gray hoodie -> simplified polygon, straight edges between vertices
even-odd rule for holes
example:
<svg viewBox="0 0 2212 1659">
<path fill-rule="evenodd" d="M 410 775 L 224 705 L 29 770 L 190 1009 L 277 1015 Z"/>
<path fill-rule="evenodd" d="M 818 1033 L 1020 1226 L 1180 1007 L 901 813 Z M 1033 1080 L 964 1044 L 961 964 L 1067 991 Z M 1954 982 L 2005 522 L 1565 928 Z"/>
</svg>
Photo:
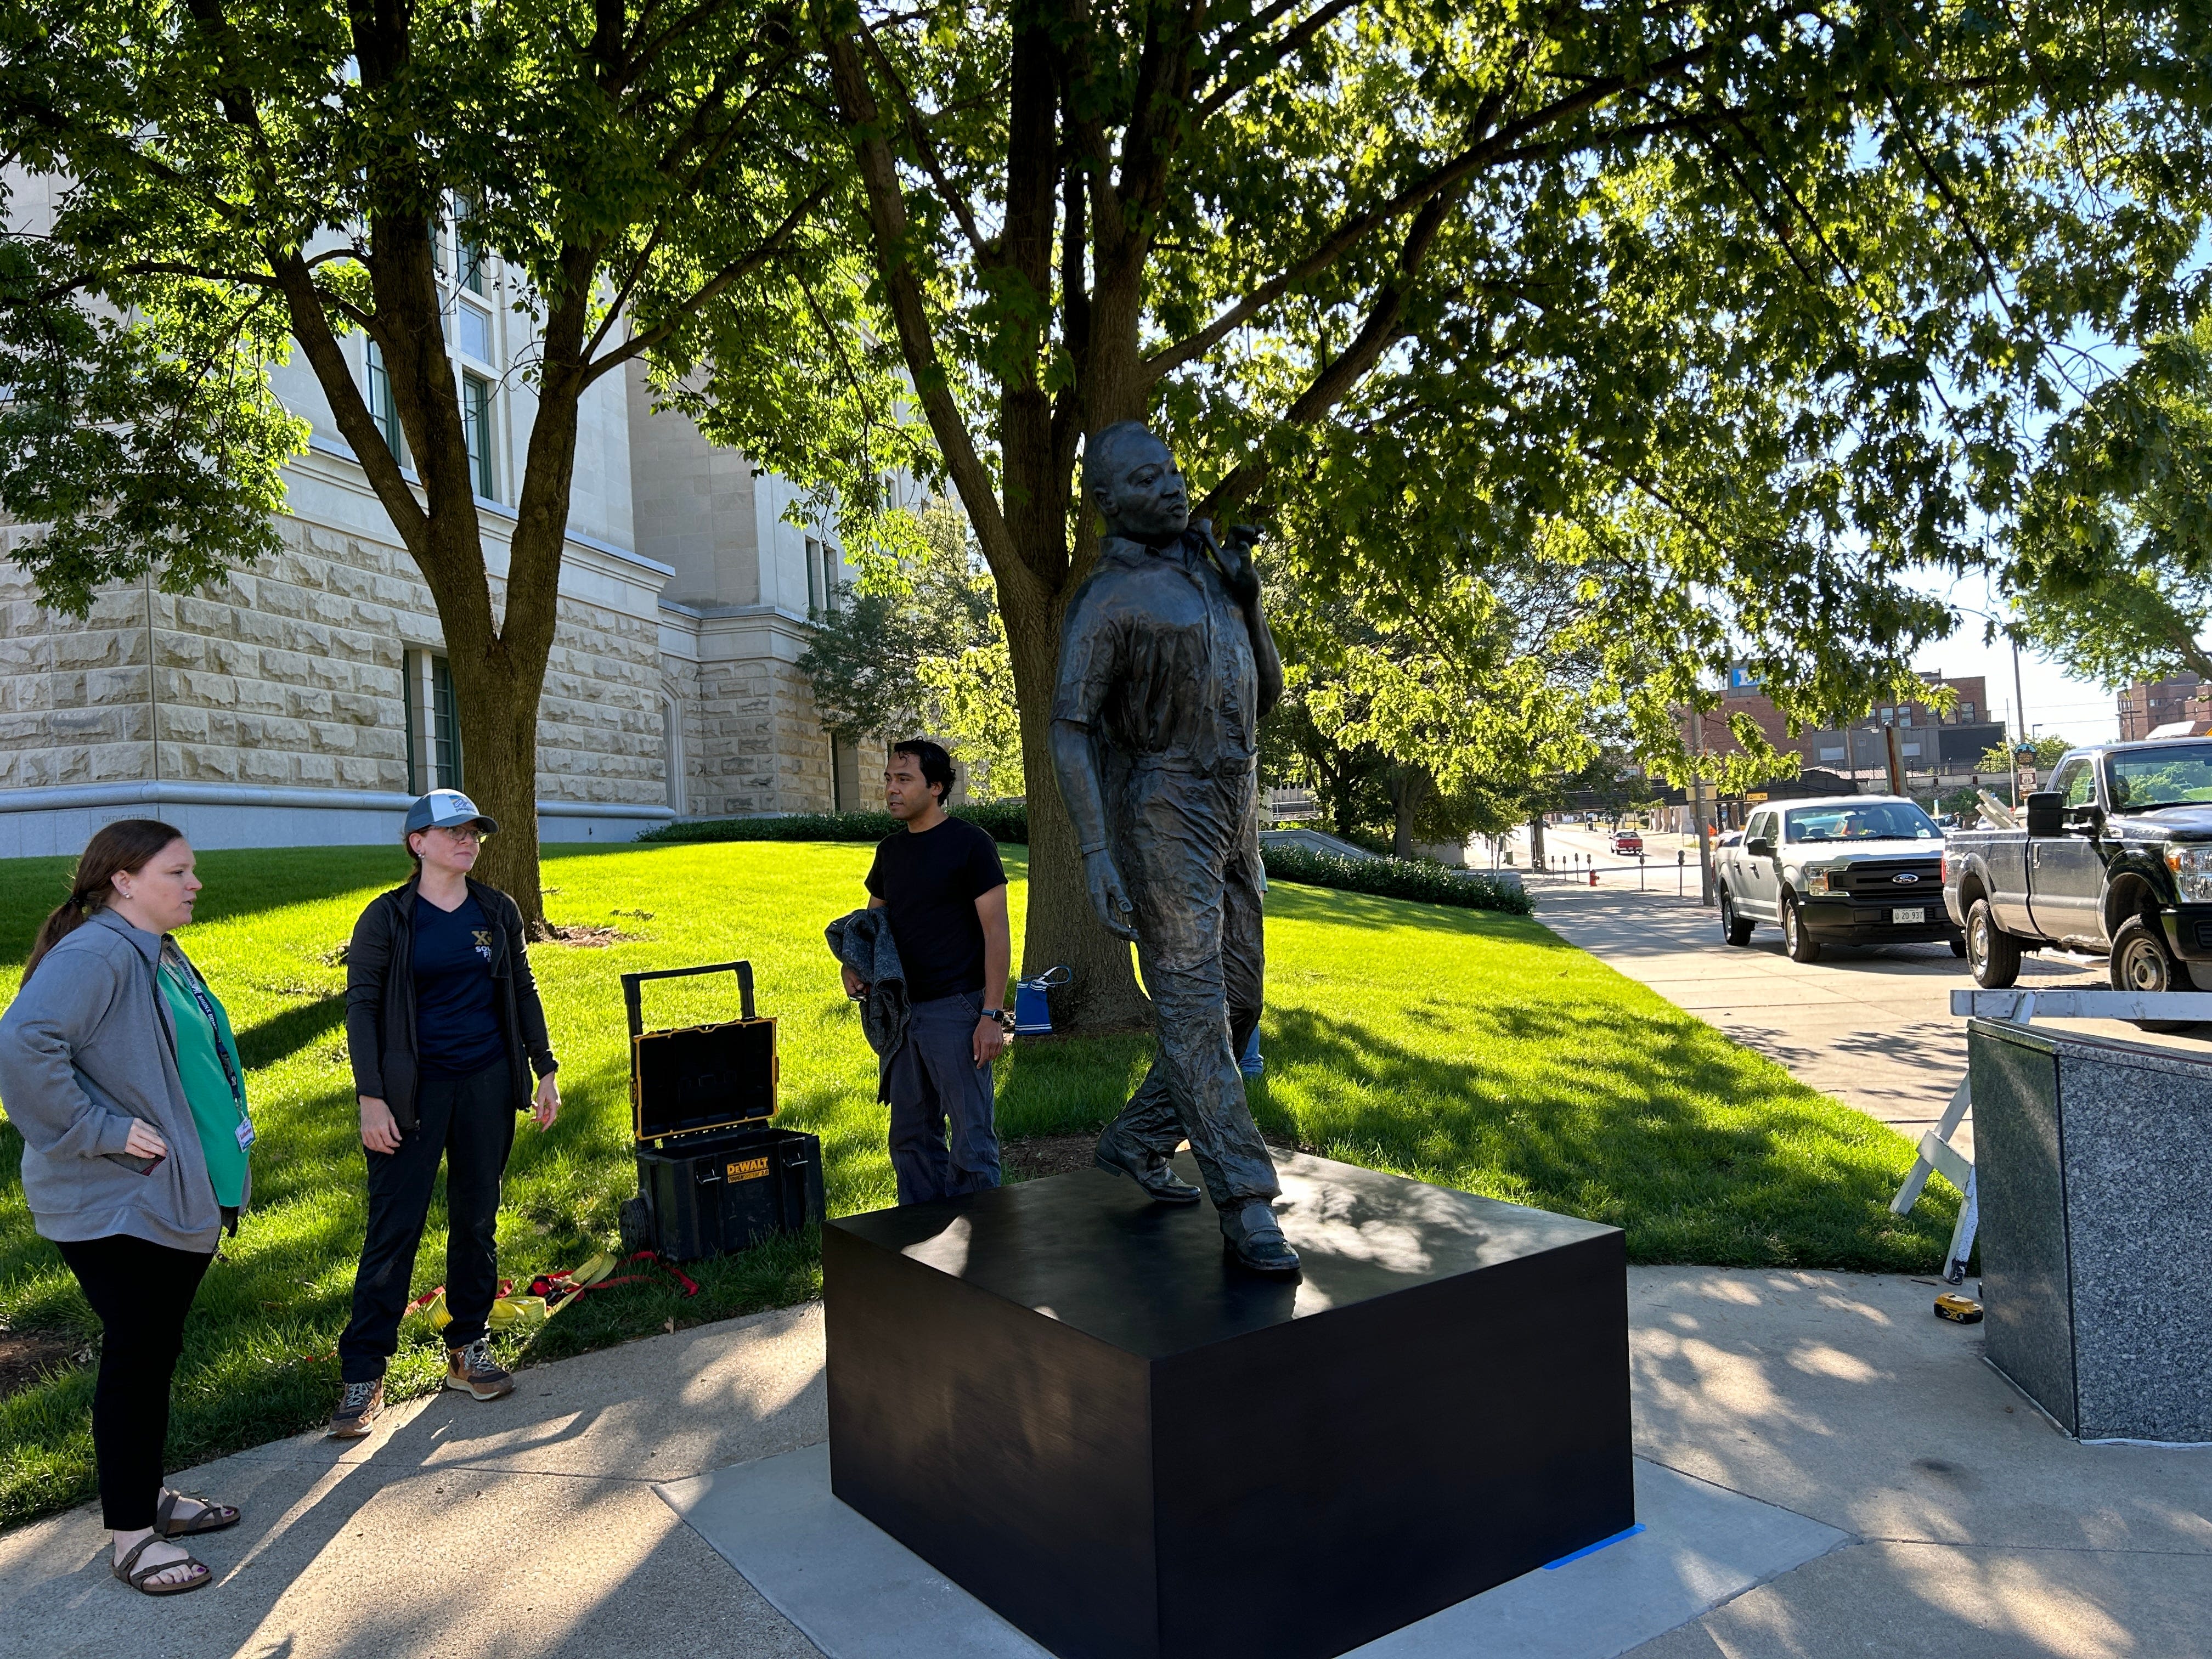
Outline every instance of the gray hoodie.
<svg viewBox="0 0 2212 1659">
<path fill-rule="evenodd" d="M 21 1184 L 39 1234 L 70 1243 L 124 1233 L 176 1249 L 212 1254 L 220 1242 L 221 1216 L 175 1059 L 173 1028 L 155 978 L 162 940 L 103 908 L 54 945 L 0 1019 L 0 1103 L 24 1139 Z M 149 1121 L 167 1146 L 169 1154 L 147 1170 L 123 1149 L 133 1117 Z"/>
</svg>

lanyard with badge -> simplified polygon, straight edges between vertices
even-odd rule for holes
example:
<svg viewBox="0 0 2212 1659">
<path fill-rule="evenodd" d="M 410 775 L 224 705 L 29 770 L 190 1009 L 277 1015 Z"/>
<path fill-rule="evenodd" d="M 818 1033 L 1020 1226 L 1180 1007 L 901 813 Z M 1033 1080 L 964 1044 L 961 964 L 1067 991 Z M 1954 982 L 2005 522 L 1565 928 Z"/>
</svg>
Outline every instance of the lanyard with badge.
<svg viewBox="0 0 2212 1659">
<path fill-rule="evenodd" d="M 234 1131 L 240 1152 L 250 1149 L 258 1139 L 245 1101 L 242 1085 L 222 1037 L 222 1029 L 215 1006 L 193 971 L 179 955 L 174 962 L 164 963 L 172 967 L 179 982 L 184 986 L 209 1024 L 215 1049 L 240 1117 Z"/>
</svg>

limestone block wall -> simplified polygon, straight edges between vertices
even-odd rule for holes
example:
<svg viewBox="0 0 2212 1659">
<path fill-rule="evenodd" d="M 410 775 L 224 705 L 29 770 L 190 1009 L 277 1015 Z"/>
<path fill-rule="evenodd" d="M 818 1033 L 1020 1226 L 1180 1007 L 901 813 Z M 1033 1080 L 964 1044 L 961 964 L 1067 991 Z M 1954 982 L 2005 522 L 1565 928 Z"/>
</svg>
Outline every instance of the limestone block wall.
<svg viewBox="0 0 2212 1659">
<path fill-rule="evenodd" d="M 806 624 L 780 607 L 760 605 L 699 611 L 675 603 L 662 606 L 663 696 L 676 701 L 681 714 L 685 817 L 703 817 L 831 811 L 834 800 L 830 740 L 813 707 L 810 689 L 796 662 L 806 642 Z M 882 765 L 882 744 L 859 744 L 860 803 L 866 805 Z"/>
<path fill-rule="evenodd" d="M 43 610 L 37 603 L 28 574 L 11 562 L 0 562 L 0 788 L 49 787 L 134 781 L 145 775 L 150 760 L 153 714 L 149 696 L 149 631 L 143 588 L 102 592 L 82 623 Z M 0 531 L 0 559 L 28 532 L 13 527 Z"/>
<path fill-rule="evenodd" d="M 191 595 L 155 597 L 154 702 L 159 744 L 156 776 L 168 781 L 395 791 L 405 789 L 402 680 L 404 647 L 435 636 L 429 597 L 402 550 L 289 518 L 280 521 L 281 552 L 252 569 L 237 571 Z"/>
<path fill-rule="evenodd" d="M 143 781 L 398 792 L 408 789 L 403 678 L 408 648 L 441 649 L 442 634 L 428 591 L 404 550 L 368 536 L 285 517 L 278 555 L 189 595 L 171 596 L 135 586 L 103 592 L 83 623 L 42 610 L 21 568 L 0 562 L 0 789 Z M 576 595 L 564 595 L 541 709 L 539 795 L 546 800 L 658 805 L 666 800 L 659 620 L 596 599 L 592 589 L 621 590 L 579 569 Z"/>
<path fill-rule="evenodd" d="M 666 797 L 661 693 L 662 670 L 658 620 L 572 598 L 563 599 L 539 710 L 539 795 L 544 799 L 659 805 Z"/>
</svg>

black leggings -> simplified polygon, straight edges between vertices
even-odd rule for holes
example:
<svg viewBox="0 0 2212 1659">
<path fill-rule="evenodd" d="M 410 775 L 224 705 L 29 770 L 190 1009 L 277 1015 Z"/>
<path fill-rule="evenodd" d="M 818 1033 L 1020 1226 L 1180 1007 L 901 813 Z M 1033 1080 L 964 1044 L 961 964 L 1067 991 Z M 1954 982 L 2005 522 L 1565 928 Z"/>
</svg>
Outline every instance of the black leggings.
<svg viewBox="0 0 2212 1659">
<path fill-rule="evenodd" d="M 162 1486 L 173 1374 L 181 1351 L 183 1326 L 213 1253 L 184 1252 L 125 1234 L 57 1244 L 103 1325 L 104 1338 L 92 1414 L 99 1486 L 105 1523 L 111 1530 L 132 1531 L 152 1527 Z"/>
</svg>

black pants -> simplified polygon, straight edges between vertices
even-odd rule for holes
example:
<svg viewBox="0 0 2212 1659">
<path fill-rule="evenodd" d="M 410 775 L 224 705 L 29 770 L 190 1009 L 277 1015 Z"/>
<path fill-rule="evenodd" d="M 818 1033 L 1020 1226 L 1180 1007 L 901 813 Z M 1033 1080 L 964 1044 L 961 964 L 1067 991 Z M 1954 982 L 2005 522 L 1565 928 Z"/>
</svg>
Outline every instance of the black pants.
<svg viewBox="0 0 2212 1659">
<path fill-rule="evenodd" d="M 449 1347 L 464 1346 L 485 1334 L 497 1285 L 495 1227 L 503 1172 L 514 1135 L 516 1118 L 504 1061 L 461 1080 L 426 1080 L 417 1088 L 417 1127 L 404 1133 L 398 1152 L 367 1152 L 368 1207 L 365 1241 L 356 1280 L 351 1320 L 338 1345 L 343 1380 L 349 1383 L 377 1380 L 397 1348 L 398 1328 L 410 1297 L 414 1266 L 441 1155 L 447 1164 L 447 1236 L 446 1296 L 453 1322 L 443 1334 Z"/>
<path fill-rule="evenodd" d="M 134 1531 L 152 1527 L 163 1481 L 172 1379 L 180 1353 L 183 1324 L 213 1255 L 179 1250 L 129 1236 L 119 1235 L 57 1245 L 102 1323 L 104 1336 L 92 1416 L 99 1484 L 105 1523 L 111 1530 Z"/>
</svg>

